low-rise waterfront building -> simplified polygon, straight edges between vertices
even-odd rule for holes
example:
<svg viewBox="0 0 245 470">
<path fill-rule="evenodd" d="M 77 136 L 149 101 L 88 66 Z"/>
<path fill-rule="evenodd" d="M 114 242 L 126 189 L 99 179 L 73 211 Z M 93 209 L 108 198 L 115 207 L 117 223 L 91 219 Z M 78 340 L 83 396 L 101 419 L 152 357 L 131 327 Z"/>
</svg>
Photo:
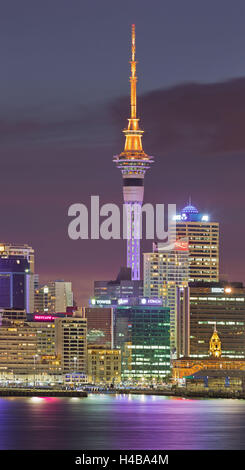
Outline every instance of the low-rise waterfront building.
<svg viewBox="0 0 245 470">
<path fill-rule="evenodd" d="M 209 357 L 200 359 L 196 358 L 187 357 L 175 360 L 173 363 L 172 375 L 175 382 L 180 383 L 185 382 L 187 389 L 194 390 L 203 390 L 207 389 L 214 390 L 245 391 L 245 359 L 222 357 L 221 341 L 215 325 L 214 330 L 209 343 Z"/>
<path fill-rule="evenodd" d="M 121 383 L 121 351 L 117 349 L 110 349 L 88 348 L 88 382 L 98 385 L 115 385 Z"/>
</svg>

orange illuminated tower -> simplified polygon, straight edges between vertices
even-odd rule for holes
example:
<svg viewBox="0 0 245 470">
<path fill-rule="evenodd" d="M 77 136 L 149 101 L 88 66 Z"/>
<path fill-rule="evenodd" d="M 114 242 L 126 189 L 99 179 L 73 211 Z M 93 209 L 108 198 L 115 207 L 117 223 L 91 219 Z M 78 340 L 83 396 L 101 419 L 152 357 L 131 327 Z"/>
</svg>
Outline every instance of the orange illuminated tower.
<svg viewBox="0 0 245 470">
<path fill-rule="evenodd" d="M 136 90 L 137 78 L 136 74 L 135 45 L 135 26 L 133 23 L 132 27 L 131 56 L 131 74 L 130 78 L 131 92 L 131 97 L 130 104 L 131 112 L 127 129 L 123 130 L 125 137 L 125 144 L 124 151 L 113 158 L 113 160 L 122 173 L 123 181 L 123 193 L 127 219 L 127 267 L 131 267 L 132 276 L 132 280 L 140 280 L 140 235 L 141 213 L 141 207 L 143 202 L 144 188 L 144 176 L 146 171 L 153 162 L 153 157 L 147 155 L 142 148 L 142 136 L 144 131 L 139 128 L 139 118 L 137 118 L 137 111 L 136 107 L 137 103 Z"/>
</svg>

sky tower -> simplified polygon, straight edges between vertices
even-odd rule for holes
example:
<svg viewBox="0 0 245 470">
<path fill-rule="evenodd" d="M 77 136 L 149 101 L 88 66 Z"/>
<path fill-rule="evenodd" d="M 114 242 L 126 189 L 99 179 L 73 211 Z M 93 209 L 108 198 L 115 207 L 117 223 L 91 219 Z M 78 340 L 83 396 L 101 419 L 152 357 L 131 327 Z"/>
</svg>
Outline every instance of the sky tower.
<svg viewBox="0 0 245 470">
<path fill-rule="evenodd" d="M 130 81 L 131 95 L 130 104 L 131 114 L 128 120 L 128 128 L 123 130 L 125 137 L 125 144 L 124 151 L 113 158 L 113 160 L 122 173 L 123 181 L 123 194 L 126 211 L 127 221 L 127 267 L 131 267 L 132 276 L 132 280 L 140 280 L 140 232 L 141 210 L 144 192 L 144 176 L 146 171 L 153 162 L 153 157 L 148 156 L 143 150 L 142 145 L 142 136 L 144 131 L 139 128 L 139 118 L 137 118 L 136 106 L 137 102 L 136 93 L 137 75 L 136 77 L 135 42 L 135 24 L 132 25 L 131 56 L 131 72 Z"/>
</svg>

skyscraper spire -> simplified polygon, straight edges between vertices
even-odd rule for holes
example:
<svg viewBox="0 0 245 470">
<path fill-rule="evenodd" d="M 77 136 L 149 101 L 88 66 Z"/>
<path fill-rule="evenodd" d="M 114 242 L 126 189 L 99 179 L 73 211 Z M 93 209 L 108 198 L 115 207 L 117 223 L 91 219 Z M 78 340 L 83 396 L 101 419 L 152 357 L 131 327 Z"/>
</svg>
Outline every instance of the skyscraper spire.
<svg viewBox="0 0 245 470">
<path fill-rule="evenodd" d="M 137 62 L 135 60 L 136 47 L 135 42 L 135 26 L 133 23 L 132 27 L 131 48 L 131 54 L 132 52 L 131 61 L 131 74 L 130 78 L 131 88 L 131 119 L 135 119 L 136 117 L 136 108 L 137 104 L 136 87 L 137 81 L 136 70 L 136 66 Z"/>
<path fill-rule="evenodd" d="M 122 130 L 125 136 L 125 142 L 124 151 L 115 156 L 113 160 L 122 173 L 123 181 L 123 194 L 127 217 L 127 267 L 131 267 L 132 280 L 140 280 L 140 234 L 141 206 L 143 202 L 144 188 L 144 177 L 146 170 L 150 168 L 150 165 L 153 161 L 153 157 L 148 156 L 143 150 L 141 141 L 143 132 L 139 127 L 139 120 L 137 117 L 137 105 L 136 86 L 137 82 L 136 69 L 136 61 L 135 24 L 132 25 L 131 48 L 131 53 L 130 98 L 130 116 L 127 129 Z"/>
<path fill-rule="evenodd" d="M 137 62 L 135 59 L 136 53 L 135 30 L 135 26 L 133 23 L 132 27 L 131 44 L 131 58 L 130 62 L 131 66 L 131 74 L 129 79 L 130 83 L 130 117 L 128 120 L 128 128 L 123 131 L 126 137 L 124 151 L 121 155 L 124 156 L 126 153 L 129 158 L 133 158 L 132 152 L 137 152 L 141 158 L 149 158 L 145 153 L 142 148 L 142 143 L 141 141 L 144 131 L 140 130 L 139 125 L 139 120 L 137 117 L 137 92 L 136 88 L 138 80 L 136 74 L 136 66 Z"/>
</svg>

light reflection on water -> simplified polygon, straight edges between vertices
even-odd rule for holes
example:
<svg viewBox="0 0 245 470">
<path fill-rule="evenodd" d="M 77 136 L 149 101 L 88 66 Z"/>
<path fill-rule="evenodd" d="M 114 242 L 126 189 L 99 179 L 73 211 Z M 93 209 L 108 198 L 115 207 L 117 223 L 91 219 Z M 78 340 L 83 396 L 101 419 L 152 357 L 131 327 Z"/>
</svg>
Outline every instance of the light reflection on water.
<svg viewBox="0 0 245 470">
<path fill-rule="evenodd" d="M 245 449 L 245 400 L 211 399 L 186 399 L 174 397 L 165 397 L 141 395 L 111 395 L 107 394 L 99 395 L 90 395 L 86 398 L 58 398 L 52 397 L 0 398 L 0 449 Z"/>
</svg>

